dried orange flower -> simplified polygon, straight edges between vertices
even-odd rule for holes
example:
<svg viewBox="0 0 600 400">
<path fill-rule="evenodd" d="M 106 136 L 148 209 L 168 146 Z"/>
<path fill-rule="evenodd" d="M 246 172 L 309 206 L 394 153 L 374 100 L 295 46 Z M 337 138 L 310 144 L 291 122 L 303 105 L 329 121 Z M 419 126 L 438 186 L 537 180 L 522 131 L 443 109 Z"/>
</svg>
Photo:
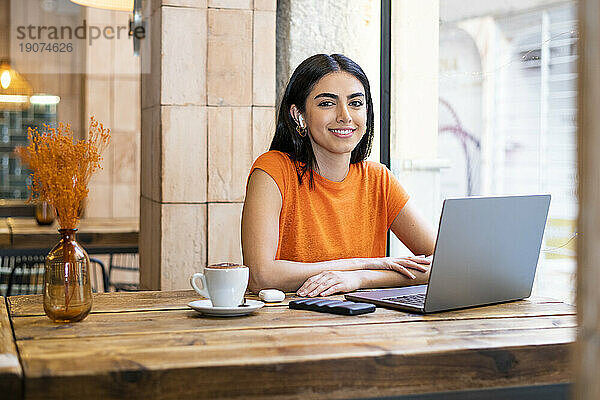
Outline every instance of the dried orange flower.
<svg viewBox="0 0 600 400">
<path fill-rule="evenodd" d="M 28 128 L 29 145 L 16 150 L 21 159 L 32 171 L 32 198 L 48 202 L 56 208 L 58 221 L 61 229 L 73 229 L 77 227 L 79 220 L 78 212 L 82 201 L 86 198 L 89 191 L 88 184 L 93 173 L 101 168 L 102 153 L 110 141 L 110 129 L 106 128 L 92 116 L 90 120 L 89 130 L 87 139 L 75 141 L 70 125 L 59 123 L 57 129 L 44 124 L 44 131 L 39 132 L 37 128 Z"/>
</svg>

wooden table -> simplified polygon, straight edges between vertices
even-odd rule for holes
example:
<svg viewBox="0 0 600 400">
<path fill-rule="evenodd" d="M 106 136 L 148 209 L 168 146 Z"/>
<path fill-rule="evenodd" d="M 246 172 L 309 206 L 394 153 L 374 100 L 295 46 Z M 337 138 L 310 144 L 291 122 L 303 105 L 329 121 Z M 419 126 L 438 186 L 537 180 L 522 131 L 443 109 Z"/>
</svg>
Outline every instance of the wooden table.
<svg viewBox="0 0 600 400">
<path fill-rule="evenodd" d="M 79 230 L 77 236 L 78 240 L 86 249 L 95 246 L 108 247 L 121 246 L 125 247 L 138 245 L 139 227 L 139 220 L 135 218 L 85 218 L 80 221 Z M 56 222 L 49 226 L 39 226 L 33 218 L 14 218 L 10 217 L 0 219 L 0 248 L 46 248 L 50 249 L 59 241 L 58 226 Z"/>
<path fill-rule="evenodd" d="M 205 317 L 189 309 L 185 304 L 199 297 L 192 291 L 111 293 L 95 295 L 93 311 L 82 323 L 54 324 L 43 315 L 40 296 L 17 296 L 6 299 L 16 341 L 16 349 L 9 331 L 6 310 L 0 312 L 0 360 L 0 389 L 16 398 L 44 399 L 199 399 L 228 398 L 251 399 L 362 398 L 471 389 L 560 384 L 572 381 L 569 357 L 576 334 L 575 307 L 556 301 L 541 298 L 479 308 L 421 316 L 379 308 L 375 313 L 351 317 L 288 309 L 289 295 L 283 303 L 268 306 L 249 316 L 228 318 Z M 18 380 L 23 380 L 24 394 L 19 392 Z M 16 363 L 16 350 L 21 363 Z"/>
<path fill-rule="evenodd" d="M 33 218 L 35 213 L 35 204 L 31 203 L 26 200 L 6 199 L 0 199 L 0 217 L 14 217 L 18 216 L 21 217 L 29 217 Z"/>
</svg>

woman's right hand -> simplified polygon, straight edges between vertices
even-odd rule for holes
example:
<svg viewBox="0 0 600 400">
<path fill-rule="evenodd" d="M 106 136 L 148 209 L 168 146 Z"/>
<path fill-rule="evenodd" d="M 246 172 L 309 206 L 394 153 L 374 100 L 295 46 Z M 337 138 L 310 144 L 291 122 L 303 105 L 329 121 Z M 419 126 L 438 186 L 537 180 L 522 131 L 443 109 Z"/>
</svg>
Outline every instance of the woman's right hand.
<svg viewBox="0 0 600 400">
<path fill-rule="evenodd" d="M 410 269 L 422 272 L 428 272 L 431 261 L 431 257 L 419 256 L 410 256 L 408 257 L 394 257 L 372 258 L 364 259 L 365 264 L 363 269 L 393 270 L 411 279 L 416 279 L 415 275 L 409 271 Z"/>
</svg>

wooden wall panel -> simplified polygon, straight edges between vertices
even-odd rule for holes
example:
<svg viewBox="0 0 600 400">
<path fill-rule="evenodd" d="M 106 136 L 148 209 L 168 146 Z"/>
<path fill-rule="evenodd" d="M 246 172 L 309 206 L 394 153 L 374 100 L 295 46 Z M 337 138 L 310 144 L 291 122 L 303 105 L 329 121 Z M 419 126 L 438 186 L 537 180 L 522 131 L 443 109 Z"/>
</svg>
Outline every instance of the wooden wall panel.
<svg viewBox="0 0 600 400">
<path fill-rule="evenodd" d="M 596 0 L 580 0 L 579 5 L 580 56 L 579 61 L 579 119 L 578 152 L 580 213 L 578 224 L 578 287 L 577 300 L 579 333 L 577 347 L 576 368 L 577 378 L 575 399 L 600 399 L 600 380 L 598 379 L 600 367 L 600 292 L 598 288 L 600 284 L 600 130 L 600 113 L 597 108 L 600 103 L 600 3 Z"/>
</svg>

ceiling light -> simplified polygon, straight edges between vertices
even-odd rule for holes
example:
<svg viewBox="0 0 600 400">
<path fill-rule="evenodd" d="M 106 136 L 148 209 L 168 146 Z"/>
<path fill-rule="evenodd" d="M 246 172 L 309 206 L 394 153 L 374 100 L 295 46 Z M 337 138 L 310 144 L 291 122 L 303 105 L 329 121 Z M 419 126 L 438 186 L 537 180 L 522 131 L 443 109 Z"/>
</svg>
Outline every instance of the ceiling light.
<svg viewBox="0 0 600 400">
<path fill-rule="evenodd" d="M 142 12 L 142 0 L 69 0 L 73 3 L 84 6 L 102 9 L 122 11 L 133 12 L 133 18 L 130 18 L 129 25 L 129 35 L 133 37 L 134 55 L 139 55 L 140 47 L 140 39 L 137 35 L 137 29 L 141 28 L 145 30 L 145 22 L 142 21 L 141 10 Z"/>
<path fill-rule="evenodd" d="M 15 95 L 0 95 L 0 103 L 26 103 L 28 102 L 28 98 L 27 96 Z"/>
<path fill-rule="evenodd" d="M 59 96 L 47 95 L 33 95 L 35 96 L 31 96 L 29 100 L 31 104 L 46 105 L 54 105 L 59 103 L 60 102 L 60 98 Z"/>
<path fill-rule="evenodd" d="M 3 89 L 7 89 L 9 86 L 11 82 L 10 72 L 8 70 L 4 70 L 1 75 L 0 78 L 0 83 Z"/>
<path fill-rule="evenodd" d="M 29 107 L 29 96 L 31 96 L 33 91 L 31 86 L 27 80 L 20 74 L 12 68 L 7 60 L 2 60 L 0 63 L 0 109 L 7 110 L 20 110 Z"/>
<path fill-rule="evenodd" d="M 127 11 L 132 12 L 133 10 L 134 0 L 71 0 L 71 2 L 84 6 L 105 9 L 123 11 Z"/>
</svg>

